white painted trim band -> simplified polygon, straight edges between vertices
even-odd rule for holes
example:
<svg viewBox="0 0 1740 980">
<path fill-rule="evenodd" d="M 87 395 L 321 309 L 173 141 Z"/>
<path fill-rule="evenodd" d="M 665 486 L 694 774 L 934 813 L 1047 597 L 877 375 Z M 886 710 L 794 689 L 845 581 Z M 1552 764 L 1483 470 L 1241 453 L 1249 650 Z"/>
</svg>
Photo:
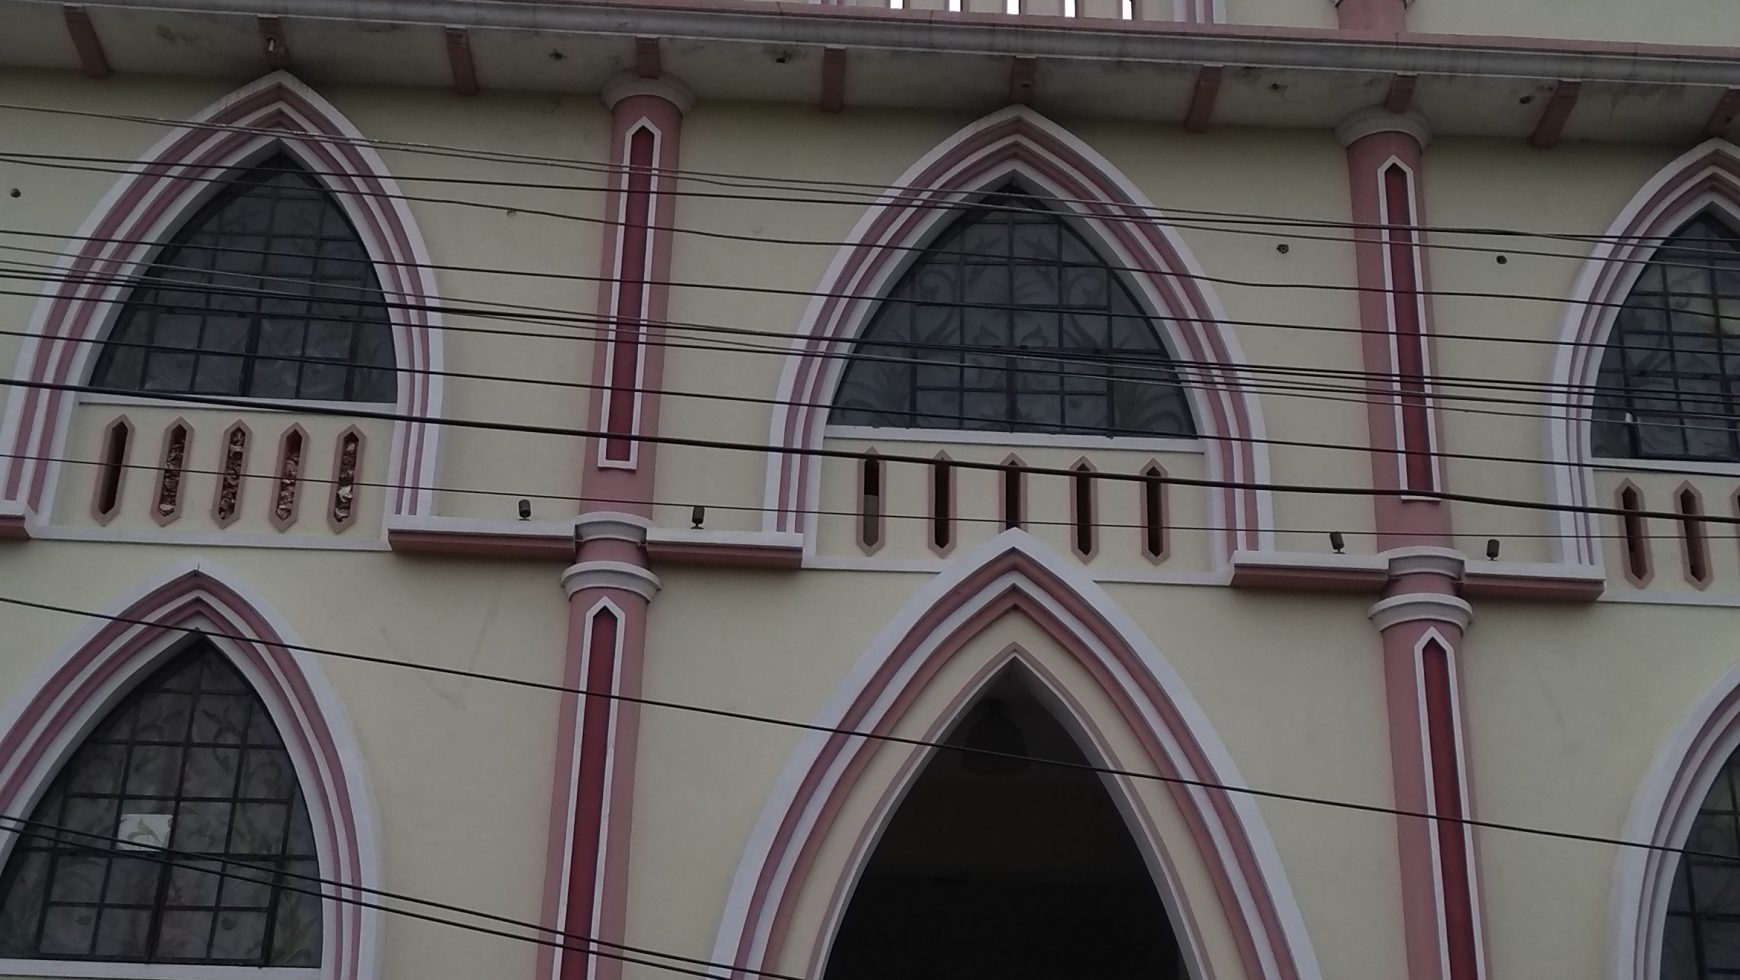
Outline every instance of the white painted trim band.
<svg viewBox="0 0 1740 980">
<path fill-rule="evenodd" d="M 1370 608 L 1368 616 L 1380 631 L 1386 630 L 1392 626 L 1411 622 L 1426 621 L 1448 623 L 1465 630 L 1473 619 L 1473 610 L 1469 603 L 1456 596 L 1431 593 L 1409 593 L 1380 600 Z"/>
<path fill-rule="evenodd" d="M 650 95 L 670 103 L 682 114 L 687 114 L 698 100 L 692 89 L 675 77 L 666 74 L 656 78 L 644 78 L 632 73 L 624 73 L 616 76 L 606 83 L 601 92 L 601 100 L 607 109 L 613 111 L 622 100 L 635 95 Z"/>
<path fill-rule="evenodd" d="M 570 599 L 579 592 L 591 589 L 617 589 L 637 594 L 650 601 L 662 586 L 659 578 L 649 570 L 626 562 L 610 561 L 588 561 L 571 565 L 562 573 L 561 583 L 565 593 Z"/>
<path fill-rule="evenodd" d="M 1364 137 L 1385 132 L 1396 132 L 1411 136 L 1423 150 L 1432 140 L 1432 131 L 1429 123 L 1423 115 L 1413 109 L 1403 113 L 1393 113 L 1379 106 L 1371 106 L 1354 112 L 1335 127 L 1335 135 L 1344 147 Z"/>
<path fill-rule="evenodd" d="M 573 527 L 576 541 L 611 540 L 623 541 L 638 546 L 644 544 L 648 538 L 651 522 L 640 516 L 618 512 L 593 512 L 581 516 L 575 520 Z"/>
</svg>

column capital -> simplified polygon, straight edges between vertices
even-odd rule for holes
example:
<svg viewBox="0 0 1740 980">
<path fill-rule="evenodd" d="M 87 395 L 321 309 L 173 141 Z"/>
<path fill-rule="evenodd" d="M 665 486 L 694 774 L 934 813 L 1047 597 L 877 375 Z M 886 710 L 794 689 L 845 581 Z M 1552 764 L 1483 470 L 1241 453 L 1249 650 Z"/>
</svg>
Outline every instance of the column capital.
<svg viewBox="0 0 1740 980">
<path fill-rule="evenodd" d="M 582 514 L 575 522 L 575 535 L 577 542 L 615 540 L 638 546 L 644 545 L 651 522 L 647 518 L 630 513 L 607 511 L 594 511 Z"/>
<path fill-rule="evenodd" d="M 1422 621 L 1448 623 L 1460 630 L 1465 630 L 1473 620 L 1473 610 L 1469 603 L 1456 596 L 1433 593 L 1407 593 L 1380 600 L 1371 607 L 1368 616 L 1381 632 L 1400 624 Z"/>
<path fill-rule="evenodd" d="M 598 561 L 583 561 L 570 566 L 562 572 L 561 583 L 565 593 L 571 599 L 579 592 L 592 589 L 615 589 L 635 593 L 650 601 L 662 586 L 659 578 L 649 570 L 627 562 L 602 560 Z"/>
<path fill-rule="evenodd" d="M 1412 575 L 1435 575 L 1459 582 L 1466 567 L 1466 555 L 1454 548 L 1431 546 L 1411 546 L 1390 549 L 1379 554 L 1387 563 L 1388 573 L 1392 580 Z"/>
<path fill-rule="evenodd" d="M 686 114 L 696 103 L 697 97 L 689 87 L 674 76 L 662 75 L 657 78 L 646 78 L 631 72 L 625 72 L 614 77 L 606 83 L 601 92 L 601 99 L 608 110 L 614 111 L 621 101 L 632 96 L 652 96 L 670 103 L 681 114 Z"/>
<path fill-rule="evenodd" d="M 1398 113 L 1391 112 L 1380 106 L 1371 106 L 1356 111 L 1345 118 L 1335 127 L 1336 137 L 1344 147 L 1365 137 L 1381 133 L 1394 132 L 1411 136 L 1423 150 L 1431 142 L 1432 130 L 1425 116 L 1414 110 Z"/>
</svg>

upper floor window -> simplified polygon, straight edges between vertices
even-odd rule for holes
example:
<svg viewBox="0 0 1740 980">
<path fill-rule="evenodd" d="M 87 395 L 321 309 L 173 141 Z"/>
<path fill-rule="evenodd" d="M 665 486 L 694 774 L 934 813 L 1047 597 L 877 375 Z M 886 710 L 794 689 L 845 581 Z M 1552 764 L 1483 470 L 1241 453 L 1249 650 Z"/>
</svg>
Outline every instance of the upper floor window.
<svg viewBox="0 0 1740 980">
<path fill-rule="evenodd" d="M 131 293 L 97 360 L 92 385 L 114 391 L 336 401 L 392 402 L 395 398 L 394 355 L 386 306 L 369 255 L 350 221 L 315 177 L 282 152 L 234 178 L 175 234 Z"/>
<path fill-rule="evenodd" d="M 30 814 L 32 836 L 19 835 L 0 879 L 0 957 L 251 966 L 314 967 L 322 953 L 320 885 L 278 873 L 319 876 L 311 822 L 289 753 L 263 702 L 222 653 L 202 638 L 157 670 L 113 708 L 72 755 Z"/>
<path fill-rule="evenodd" d="M 831 422 L 835 424 L 1109 436 L 1194 436 L 1195 428 L 1186 397 L 1161 336 L 1120 276 L 1063 217 L 1014 185 L 1008 186 L 966 209 L 906 271 L 869 321 L 836 395 Z"/>
<path fill-rule="evenodd" d="M 1592 439 L 1596 456 L 1627 458 L 1740 461 L 1740 235 L 1713 215 L 1705 214 L 1690 221 L 1662 245 L 1643 272 L 1618 314 L 1601 364 L 1594 403 Z"/>
</svg>

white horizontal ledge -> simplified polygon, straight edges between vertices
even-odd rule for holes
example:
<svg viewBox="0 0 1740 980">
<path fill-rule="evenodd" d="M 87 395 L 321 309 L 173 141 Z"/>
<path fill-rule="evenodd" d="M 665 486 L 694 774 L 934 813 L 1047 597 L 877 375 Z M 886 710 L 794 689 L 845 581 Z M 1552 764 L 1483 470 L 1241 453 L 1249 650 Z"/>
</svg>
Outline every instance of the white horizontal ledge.
<svg viewBox="0 0 1740 980">
<path fill-rule="evenodd" d="M 1196 25 L 1162 21 L 1117 21 L 1101 26 L 1091 20 L 1023 19 L 917 10 L 886 10 L 852 7 L 849 15 L 819 3 L 633 3 L 564 4 L 461 0 L 100 0 L 86 6 L 309 18 L 543 32 L 877 48 L 1075 60 L 1207 64 L 1362 73 L 1525 79 L 1576 78 L 1585 82 L 1740 87 L 1740 48 L 1489 36 L 1354 33 L 1335 30 L 1251 25 Z"/>
<path fill-rule="evenodd" d="M 1141 453 L 1169 453 L 1202 455 L 1206 452 L 1203 441 L 1196 439 L 1162 437 L 1150 438 L 961 430 L 852 426 L 828 426 L 823 434 L 830 439 L 845 439 L 886 444 L 912 443 L 994 447 L 1053 447 L 1081 452 L 1104 451 L 1125 451 Z"/>
</svg>

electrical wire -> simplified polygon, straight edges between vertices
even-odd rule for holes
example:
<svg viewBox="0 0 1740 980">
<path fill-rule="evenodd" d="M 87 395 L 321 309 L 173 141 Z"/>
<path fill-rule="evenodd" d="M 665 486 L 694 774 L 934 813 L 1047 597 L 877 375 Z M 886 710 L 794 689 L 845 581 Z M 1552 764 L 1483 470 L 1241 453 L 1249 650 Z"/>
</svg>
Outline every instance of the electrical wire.
<svg viewBox="0 0 1740 980">
<path fill-rule="evenodd" d="M 1190 370 L 1202 370 L 1207 387 L 1221 383 L 1227 373 L 1358 380 L 1393 385 L 1407 380 L 1402 374 L 1349 369 L 1259 365 L 1228 365 L 1221 362 L 1185 360 L 1162 356 L 1141 357 L 1141 352 L 1115 355 L 1086 351 L 1050 351 L 860 338 L 854 346 L 891 348 L 897 350 L 934 350 L 950 354 L 981 353 L 1015 360 L 1036 361 L 1048 367 L 1043 373 L 1059 373 L 1054 364 L 1132 365 L 1160 373 L 1182 374 L 1183 381 L 1193 380 Z M 1626 396 L 1632 393 L 1623 387 L 1504 379 L 1482 379 L 1459 376 L 1433 376 L 1428 397 L 1435 402 L 1460 402 L 1581 409 L 1582 403 L 1532 399 L 1502 398 L 1465 394 L 1457 389 L 1505 391 L 1565 390 L 1577 394 Z M 39 264 L 40 272 L 7 272 L 0 266 L 0 279 L 50 283 L 118 286 L 148 284 L 178 291 L 207 295 L 307 299 L 306 293 L 193 283 L 149 274 L 106 276 L 95 274 L 72 276 Z M 517 322 L 547 323 L 555 321 L 591 326 L 595 331 L 615 322 L 607 317 L 554 314 L 549 317 L 533 317 L 384 300 L 366 305 Z M 1371 397 L 1339 398 L 1325 392 L 1367 396 L 1374 394 L 1367 387 L 1294 384 L 1252 378 L 1241 383 L 1247 390 L 1321 400 L 1373 404 Z M 1725 410 L 1713 412 L 1681 411 L 1676 418 L 1710 420 L 1721 424 L 1711 426 L 1642 422 L 1632 424 L 1728 433 L 1732 421 L 1723 394 L 1682 394 L 1680 401 L 1695 404 L 1708 401 Z M 791 348 L 759 346 L 745 343 L 690 344 L 661 337 L 646 337 L 640 342 L 649 345 L 790 357 Z M 814 355 L 826 359 L 877 361 L 910 365 L 935 365 L 934 359 L 872 353 L 861 350 L 818 350 Z M 1068 371 L 1072 377 L 1130 384 L 1175 386 L 1175 382 L 1162 378 Z M 506 331 L 446 324 L 444 330 L 485 333 L 523 338 L 586 339 L 585 335 Z M 1440 410 L 1528 418 L 1565 419 L 1569 416 L 1521 412 L 1491 412 L 1440 404 Z M 790 336 L 748 328 L 707 326 L 706 330 L 733 335 L 742 334 L 790 340 Z M 180 310 L 179 305 L 129 298 L 128 305 L 151 309 Z M 236 274 L 240 278 L 295 282 L 318 287 L 315 281 L 272 276 Z M 693 326 L 674 322 L 641 320 L 642 325 L 669 327 L 679 334 Z M 334 314 L 336 322 L 369 323 L 364 318 Z M 0 290 L 0 295 L 33 296 L 38 294 L 15 290 Z M 1393 395 L 1379 392 L 1377 404 L 1390 405 Z M 743 397 L 690 392 L 693 397 Z M 95 343 L 88 338 L 66 338 L 71 343 Z M 1027 308 L 1003 306 L 1007 310 Z"/>
<path fill-rule="evenodd" d="M 360 188 L 327 186 L 325 191 L 334 195 L 467 207 L 530 215 L 610 227 L 619 226 L 615 218 L 591 215 L 449 197 L 434 197 Z M 1145 268 L 1107 263 L 1104 267 L 1131 275 L 1203 282 L 1246 289 L 1286 289 L 1393 294 L 1391 287 L 1348 283 L 1251 280 L 1174 270 Z M 858 243 L 824 239 L 812 239 L 726 232 L 690 226 L 648 223 L 647 230 L 748 244 L 837 249 Z M 1418 296 L 1538 302 L 1560 305 L 1570 302 L 1564 297 L 1540 294 L 1431 289 L 1417 286 L 1411 291 Z M 251 173 L 309 173 L 319 176 L 349 176 L 329 170 L 273 171 L 258 167 L 240 173 L 209 176 L 186 174 L 177 179 L 227 186 L 246 181 Z M 968 200 L 957 204 L 913 203 L 916 208 L 1032 214 L 1035 208 Z M 1670 246 L 1675 255 L 1732 258 L 1734 251 L 1679 243 Z M 878 245 L 881 250 L 947 256 L 974 254 L 920 245 Z M 118 174 L 134 173 L 130 167 L 107 168 L 54 164 L 56 170 L 81 170 Z M 1624 303 L 1591 299 L 1579 305 L 1616 308 Z M 1223 233 L 1236 233 L 1231 230 L 1184 223 L 1180 226 Z M 750 199 L 793 203 L 788 199 L 770 196 Z M 1677 263 L 1672 267 L 1702 269 L 1701 265 Z M 691 284 L 691 288 L 723 288 L 715 284 Z M 581 280 L 598 278 L 570 274 L 563 278 Z M 19 155 L 0 151 L 0 162 Z M 24 164 L 44 166 L 51 164 L 25 160 Z M 1096 212 L 1091 217 L 1105 220 L 1108 216 Z M 604 188 L 574 188 L 602 192 Z"/>
<path fill-rule="evenodd" d="M 0 815 L 0 831 L 128 860 L 140 860 L 261 885 L 260 879 L 229 867 L 252 869 L 264 874 L 310 882 L 317 887 L 301 887 L 282 881 L 271 882 L 270 887 L 338 903 L 471 932 L 570 951 L 579 951 L 624 963 L 652 967 L 673 973 L 715 980 L 717 974 L 692 968 L 691 964 L 778 980 L 805 980 L 792 975 L 747 968 L 735 968 L 709 961 L 605 940 L 465 907 L 223 858 L 218 858 L 94 834 L 47 823 Z M 525 935 L 373 902 L 347 893 L 353 892 L 383 897 L 528 929 L 558 937 L 554 939 L 541 935 Z M 102 847 L 65 841 L 68 835 L 103 841 L 122 846 Z M 340 890 L 327 894 L 319 886 L 331 886 Z M 673 961 L 669 963 L 643 958 L 650 955 Z M 43 827 L 47 832 L 28 830 L 20 827 Z M 212 861 L 222 861 L 223 868 L 210 867 Z M 164 855 L 187 855 L 181 861 Z"/>
<path fill-rule="evenodd" d="M 9 260 L 14 266 L 39 271 L 41 276 L 16 275 L 9 278 L 46 283 L 87 284 L 159 283 L 181 291 L 300 296 L 238 286 L 193 283 L 152 274 L 171 269 L 196 274 L 334 288 L 329 284 L 290 276 L 227 272 L 192 266 L 156 263 L 143 272 L 73 272 L 58 264 Z M 553 323 L 598 323 L 608 319 L 561 309 L 501 301 L 459 300 L 483 304 L 491 309 L 474 309 L 451 304 L 420 304 L 399 300 L 386 303 L 394 308 L 487 318 Z M 1134 313 L 1090 312 L 1107 318 L 1269 328 L 1355 335 L 1389 335 L 1388 330 L 1317 323 L 1241 320 Z M 603 284 L 615 281 L 612 277 L 386 260 L 374 264 L 486 275 L 515 275 Z M 734 284 L 695 283 L 679 280 L 660 280 L 647 283 L 677 289 L 689 288 L 772 293 L 802 298 L 821 298 L 881 303 L 889 296 L 842 292 L 814 293 L 796 289 L 765 289 Z M 780 353 L 788 354 L 792 333 L 711 323 L 644 319 L 639 322 L 674 331 L 711 332 L 760 337 L 786 342 Z M 1008 312 L 1033 312 L 1081 315 L 1085 311 L 1078 307 L 945 300 L 897 301 L 915 305 Z M 1607 347 L 1604 342 L 1433 332 L 1433 340 L 1558 347 Z M 928 345 L 922 342 L 885 341 L 858 337 L 853 343 L 863 346 L 926 347 L 955 350 L 961 345 Z M 220 246 L 195 246 L 198 250 L 222 254 L 271 255 L 267 250 Z M 1592 385 L 1541 382 L 1530 379 L 1499 379 L 1503 384 L 1590 389 Z M 0 245 L 1 249 L 54 257 L 63 253 L 14 245 Z M 1435 376 L 1434 380 L 1490 385 L 1494 379 Z M 141 240 L 70 235 L 84 240 L 135 245 Z M 1254 370 L 1285 370 L 1279 366 L 1215 364 L 1219 368 Z M 54 234 L 0 229 L 0 233 L 55 238 Z M 339 288 L 366 294 L 367 288 L 343 283 Z M 517 317 L 503 311 L 539 314 L 534 317 Z M 120 264 L 122 259 L 97 259 L 104 264 Z M 1621 303 L 1596 302 L 1591 305 L 1625 306 Z"/>
<path fill-rule="evenodd" d="M 926 204 L 933 198 L 978 196 L 981 190 L 904 184 L 890 186 L 861 181 L 722 172 L 686 168 L 664 168 L 573 157 L 558 157 L 471 148 L 445 144 L 351 137 L 337 134 L 294 132 L 296 140 L 347 146 L 382 147 L 409 153 L 483 162 L 541 166 L 603 174 L 646 172 L 657 175 L 670 175 L 717 186 L 807 190 L 839 188 L 867 192 L 861 200 L 824 200 L 816 203 L 909 203 L 907 196 L 920 196 Z M 1125 214 L 1105 216 L 1115 220 L 1148 221 L 1188 216 L 1275 226 L 1369 230 L 1408 229 L 1424 233 L 1555 240 L 1583 243 L 1660 241 L 1672 236 L 1591 234 L 1579 232 L 1554 232 L 1486 226 L 1402 225 L 1322 219 L 1251 212 L 1168 207 L 1060 197 L 1060 203 L 1095 206 Z M 0 110 L 105 119 L 174 129 L 284 137 L 283 130 L 127 113 L 0 102 Z M 120 161 L 136 168 L 140 161 Z"/>
<path fill-rule="evenodd" d="M 1658 852 L 1706 856 L 1705 852 L 1653 843 L 1534 827 L 1515 823 L 1449 815 L 1194 779 L 1187 777 L 946 743 L 941 741 L 794 720 L 736 710 L 506 676 L 462 668 L 412 662 L 323 647 L 274 642 L 272 646 L 316 656 L 402 668 L 643 707 L 670 710 L 813 733 L 841 736 L 928 750 L 966 753 L 1063 769 L 1257 798 L 1490 830 Z M 165 624 L 135 617 L 102 613 L 0 594 L 0 604 L 250 644 L 261 642 L 255 638 L 190 626 Z M 1740 856 L 1720 855 L 1724 861 L 1740 861 Z"/>
<path fill-rule="evenodd" d="M 758 505 L 721 503 L 703 498 L 680 500 L 644 499 L 528 491 L 437 486 L 430 488 L 434 493 L 594 504 L 628 504 L 686 509 L 698 506 L 710 511 L 757 514 L 779 513 L 780 509 Z M 0 459 L 20 459 L 69 465 L 156 472 L 162 468 L 156 464 L 121 462 L 60 456 L 0 453 Z M 978 517 L 955 513 L 949 520 L 963 524 L 997 524 L 1022 527 L 1076 527 L 1075 520 L 1043 520 L 1024 515 L 1017 525 L 1010 525 L 1005 517 Z M 1277 534 L 1320 535 L 1338 533 L 1348 537 L 1380 537 L 1384 532 L 1373 530 L 1349 530 L 1328 526 L 1320 528 L 1273 527 L 1268 529 Z M 1457 531 L 1458 538 L 1496 537 L 1523 540 L 1565 538 L 1562 532 L 1479 531 Z M 807 516 L 859 518 L 860 511 L 796 506 L 788 512 Z M 1161 525 L 1163 531 L 1220 533 L 1233 529 L 1229 526 L 1181 524 L 1166 522 Z M 932 522 L 936 515 L 926 513 L 882 512 L 878 515 L 889 522 Z M 407 489 L 409 484 L 357 479 L 342 482 L 355 487 L 391 491 Z M 1670 512 L 1635 511 L 1636 517 L 1702 521 L 1702 516 Z M 1106 521 L 1096 518 L 1092 527 L 1108 530 L 1147 530 L 1145 524 Z M 230 476 L 227 470 L 185 466 L 178 471 L 186 476 Z M 305 472 L 298 477 L 302 483 L 330 486 L 341 482 L 335 478 L 315 476 Z M 236 474 L 239 480 L 276 480 L 276 473 L 243 471 Z M 1631 535 L 1594 532 L 1578 537 L 1599 540 L 1629 540 Z M 1709 540 L 1740 540 L 1740 531 L 1733 535 L 1707 533 Z M 1004 467 L 1006 476 L 1011 473 L 1024 477 L 1030 472 L 1024 467 Z M 1095 481 L 1098 472 L 1076 474 Z M 1153 478 L 1163 484 L 1170 482 L 1170 476 Z"/>
<path fill-rule="evenodd" d="M 257 402 L 244 398 L 201 395 L 178 395 L 160 400 L 210 406 L 237 407 L 280 414 L 304 414 L 356 419 L 364 418 L 430 424 L 445 427 L 594 439 L 620 439 L 647 444 L 824 458 L 861 460 L 873 457 L 885 463 L 932 465 L 937 461 L 929 457 L 817 447 L 777 446 L 737 441 L 639 433 L 615 433 L 597 429 L 489 421 L 448 417 L 442 418 L 349 406 L 341 408 L 314 405 L 272 410 L 264 409 Z M 1684 519 L 1685 515 L 1610 507 L 1522 500 L 1443 490 L 1363 487 L 1223 480 L 1169 475 L 1166 482 L 1179 486 L 1349 497 L 1403 497 L 1439 500 L 1530 511 Z M 0 381 L 0 388 L 6 386 L 65 392 L 107 393 L 87 385 L 11 379 Z M 1007 469 L 1001 462 L 950 460 L 953 468 L 999 472 Z M 1100 481 L 1139 483 L 1149 479 L 1138 473 L 1101 472 L 1096 475 Z M 1031 466 L 1025 470 L 1032 475 L 1078 477 L 1080 472 L 1067 468 Z M 1698 519 L 1708 524 L 1740 524 L 1740 517 L 1706 515 Z"/>
</svg>

